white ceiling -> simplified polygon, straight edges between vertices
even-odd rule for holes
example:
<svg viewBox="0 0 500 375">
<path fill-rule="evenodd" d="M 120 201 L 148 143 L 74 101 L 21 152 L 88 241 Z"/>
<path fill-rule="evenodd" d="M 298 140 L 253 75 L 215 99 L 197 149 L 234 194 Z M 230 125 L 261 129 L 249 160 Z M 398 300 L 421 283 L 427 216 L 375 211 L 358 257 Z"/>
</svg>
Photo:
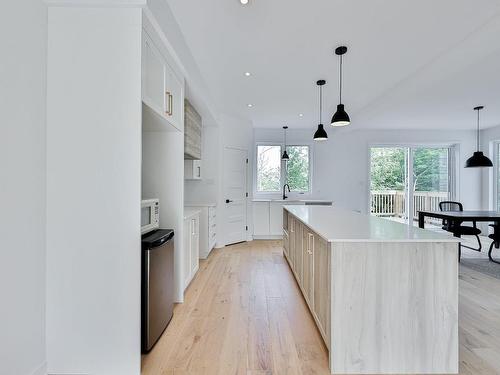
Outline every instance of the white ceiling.
<svg viewBox="0 0 500 375">
<path fill-rule="evenodd" d="M 420 128 L 471 129 L 475 127 L 473 107 L 480 104 L 485 106 L 482 127 L 500 125 L 500 0 L 370 0 L 251 0 L 248 6 L 242 6 L 238 0 L 167 0 L 217 106 L 224 112 L 251 120 L 255 127 L 278 128 L 285 124 L 293 128 L 314 128 L 318 122 L 318 95 L 316 79 L 325 79 L 323 123 L 328 124 L 338 100 L 338 57 L 332 52 L 337 45 L 345 44 L 350 48 L 344 59 L 344 87 L 343 100 L 351 117 L 353 128 Z M 247 70 L 253 74 L 248 78 L 243 75 Z"/>
</svg>

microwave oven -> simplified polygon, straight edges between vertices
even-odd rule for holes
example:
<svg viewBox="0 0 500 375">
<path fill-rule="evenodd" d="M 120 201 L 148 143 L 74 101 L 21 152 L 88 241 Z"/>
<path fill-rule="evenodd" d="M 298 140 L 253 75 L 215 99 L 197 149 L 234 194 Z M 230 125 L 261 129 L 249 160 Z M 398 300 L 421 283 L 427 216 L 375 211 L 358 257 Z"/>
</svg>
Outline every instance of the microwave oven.
<svg viewBox="0 0 500 375">
<path fill-rule="evenodd" d="M 159 199 L 150 199 L 146 200 L 141 200 L 141 234 L 144 234 L 159 228 Z"/>
</svg>

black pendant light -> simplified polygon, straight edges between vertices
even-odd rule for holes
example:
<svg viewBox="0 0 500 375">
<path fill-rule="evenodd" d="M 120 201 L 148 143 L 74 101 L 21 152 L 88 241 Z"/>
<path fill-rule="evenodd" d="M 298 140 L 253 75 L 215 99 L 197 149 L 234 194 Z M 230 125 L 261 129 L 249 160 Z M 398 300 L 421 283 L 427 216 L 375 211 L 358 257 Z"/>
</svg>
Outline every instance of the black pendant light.
<svg viewBox="0 0 500 375">
<path fill-rule="evenodd" d="M 347 46 L 340 46 L 335 49 L 335 54 L 340 56 L 340 60 L 339 79 L 340 84 L 339 89 L 340 87 L 339 103 L 337 106 L 337 110 L 333 116 L 331 122 L 331 126 L 345 126 L 350 124 L 350 120 L 349 116 L 345 111 L 344 106 L 342 103 L 342 57 L 347 51 Z"/>
<path fill-rule="evenodd" d="M 472 154 L 474 155 L 466 161 L 465 168 L 482 167 L 491 167 L 493 166 L 492 162 L 489 158 L 484 155 L 482 151 L 480 151 L 480 139 L 479 116 L 479 111 L 483 109 L 483 106 L 479 106 L 474 108 L 475 111 L 477 111 L 477 151 Z"/>
<path fill-rule="evenodd" d="M 318 127 L 314 135 L 313 139 L 316 141 L 323 141 L 328 139 L 328 136 L 326 132 L 322 123 L 322 86 L 325 85 L 326 81 L 324 80 L 319 80 L 318 79 L 317 84 L 319 87 L 319 122 Z"/>
<path fill-rule="evenodd" d="M 290 159 L 289 158 L 288 154 L 286 150 L 286 132 L 288 128 L 288 126 L 283 126 L 284 132 L 284 150 L 281 158 L 286 161 Z"/>
</svg>

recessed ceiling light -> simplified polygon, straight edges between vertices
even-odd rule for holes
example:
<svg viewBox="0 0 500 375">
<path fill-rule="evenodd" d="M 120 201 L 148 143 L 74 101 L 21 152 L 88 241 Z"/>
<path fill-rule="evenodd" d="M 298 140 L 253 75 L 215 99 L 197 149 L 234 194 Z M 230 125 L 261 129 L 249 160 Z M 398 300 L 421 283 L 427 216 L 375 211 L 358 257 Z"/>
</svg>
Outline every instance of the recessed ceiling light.
<svg viewBox="0 0 500 375">
<path fill-rule="evenodd" d="M 300 117 L 303 117 L 303 114 L 301 113 L 300 112 L 298 116 Z"/>
<path fill-rule="evenodd" d="M 251 73 L 250 72 L 246 72 L 243 74 L 247 77 L 251 76 Z"/>
<path fill-rule="evenodd" d="M 240 2 L 243 6 L 244 5 L 248 4 L 249 0 L 240 0 Z"/>
<path fill-rule="evenodd" d="M 252 108 L 253 106 L 253 104 L 249 104 L 251 103 L 247 104 L 248 109 L 249 108 Z"/>
</svg>

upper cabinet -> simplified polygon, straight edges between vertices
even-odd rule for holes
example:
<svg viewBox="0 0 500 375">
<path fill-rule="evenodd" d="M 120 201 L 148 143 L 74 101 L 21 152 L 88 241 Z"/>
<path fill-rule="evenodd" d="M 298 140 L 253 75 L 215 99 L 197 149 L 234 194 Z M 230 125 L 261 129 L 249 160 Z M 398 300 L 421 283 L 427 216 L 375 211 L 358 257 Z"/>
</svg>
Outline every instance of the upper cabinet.
<svg viewBox="0 0 500 375">
<path fill-rule="evenodd" d="M 184 147 L 185 159 L 190 159 L 201 160 L 201 150 L 202 128 L 202 118 L 188 100 L 186 99 L 184 104 L 185 114 L 184 118 L 185 120 L 185 125 L 184 129 L 185 133 L 184 141 Z"/>
<path fill-rule="evenodd" d="M 148 130 L 163 131 L 174 130 L 183 131 L 184 94 L 183 81 L 179 79 L 151 38 L 146 31 L 143 31 L 142 46 L 142 91 L 143 111 L 146 111 L 145 116 L 151 120 L 146 123 Z"/>
</svg>

